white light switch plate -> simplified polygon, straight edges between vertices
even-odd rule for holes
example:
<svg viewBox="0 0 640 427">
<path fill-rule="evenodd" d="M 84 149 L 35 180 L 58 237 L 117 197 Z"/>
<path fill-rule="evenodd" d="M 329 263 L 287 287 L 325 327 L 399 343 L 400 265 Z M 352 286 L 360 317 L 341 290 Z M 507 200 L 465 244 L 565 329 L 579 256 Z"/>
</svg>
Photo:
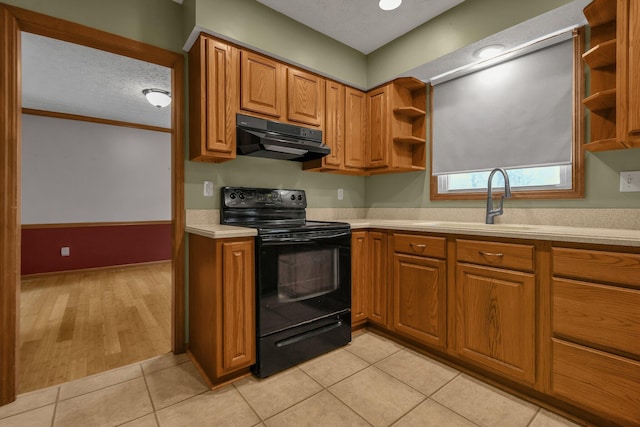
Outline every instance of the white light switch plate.
<svg viewBox="0 0 640 427">
<path fill-rule="evenodd" d="M 640 191 L 640 171 L 624 171 L 620 173 L 620 192 L 636 192 Z"/>
<path fill-rule="evenodd" d="M 213 193 L 214 191 L 213 186 L 213 182 L 211 181 L 204 181 L 203 190 L 203 196 L 206 197 L 213 197 Z"/>
<path fill-rule="evenodd" d="M 337 199 L 339 200 L 343 200 L 344 196 L 344 193 L 342 188 L 338 188 L 337 193 Z"/>
</svg>

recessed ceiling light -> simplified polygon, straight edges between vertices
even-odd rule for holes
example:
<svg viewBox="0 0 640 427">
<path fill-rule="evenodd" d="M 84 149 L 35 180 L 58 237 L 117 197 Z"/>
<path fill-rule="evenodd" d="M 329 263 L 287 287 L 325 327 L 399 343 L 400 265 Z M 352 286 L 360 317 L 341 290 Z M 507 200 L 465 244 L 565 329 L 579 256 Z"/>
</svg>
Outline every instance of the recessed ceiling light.
<svg viewBox="0 0 640 427">
<path fill-rule="evenodd" d="M 168 106 L 171 102 L 171 95 L 169 92 L 159 89 L 151 88 L 153 89 L 144 89 L 142 92 L 145 96 L 149 103 L 157 107 L 158 108 L 162 108 Z"/>
<path fill-rule="evenodd" d="M 490 45 L 481 48 L 473 52 L 473 56 L 482 59 L 486 59 L 495 56 L 504 50 L 506 48 L 502 45 L 498 44 Z"/>
<path fill-rule="evenodd" d="M 402 1 L 403 0 L 380 0 L 379 3 L 379 7 L 383 10 L 388 11 L 393 10 L 397 8 L 401 5 Z"/>
</svg>

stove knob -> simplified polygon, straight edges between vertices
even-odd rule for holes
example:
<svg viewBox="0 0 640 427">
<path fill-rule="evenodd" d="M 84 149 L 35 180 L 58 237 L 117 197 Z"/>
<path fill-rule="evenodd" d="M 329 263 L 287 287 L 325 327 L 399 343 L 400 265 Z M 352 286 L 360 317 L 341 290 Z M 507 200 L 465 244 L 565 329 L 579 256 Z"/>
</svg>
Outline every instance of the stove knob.
<svg viewBox="0 0 640 427">
<path fill-rule="evenodd" d="M 292 194 L 290 197 L 293 202 L 296 198 L 296 196 Z"/>
<path fill-rule="evenodd" d="M 303 195 L 298 195 L 298 200 L 301 201 L 303 197 L 301 196 Z"/>
<path fill-rule="evenodd" d="M 245 195 L 242 193 L 240 193 L 238 197 L 242 200 L 246 199 L 245 198 Z"/>
<path fill-rule="evenodd" d="M 231 193 L 229 196 L 229 198 L 233 200 L 234 199 L 236 198 L 236 194 L 235 193 Z"/>
</svg>

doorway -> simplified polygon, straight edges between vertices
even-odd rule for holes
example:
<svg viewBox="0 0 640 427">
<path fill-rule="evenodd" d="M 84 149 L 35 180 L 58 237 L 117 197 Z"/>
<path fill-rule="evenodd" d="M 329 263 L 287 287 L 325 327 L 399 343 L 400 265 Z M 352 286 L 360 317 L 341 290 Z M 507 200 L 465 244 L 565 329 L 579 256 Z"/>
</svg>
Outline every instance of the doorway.
<svg viewBox="0 0 640 427">
<path fill-rule="evenodd" d="M 21 191 L 20 174 L 21 118 L 22 113 L 20 67 L 21 50 L 20 40 L 22 32 L 36 34 L 102 50 L 171 68 L 171 89 L 173 106 L 171 116 L 171 280 L 171 348 L 174 353 L 184 352 L 185 341 L 184 324 L 184 212 L 183 189 L 184 185 L 183 144 L 183 89 L 184 59 L 183 55 L 101 31 L 15 7 L 0 4 L 0 13 L 2 40 L 0 47 L 0 103 L 3 107 L 0 111 L 0 163 L 3 167 L 0 189 L 0 223 L 2 231 L 0 239 L 0 290 L 0 377 L 0 405 L 15 400 L 17 390 L 18 338 L 19 297 L 20 289 L 20 195 Z"/>
</svg>

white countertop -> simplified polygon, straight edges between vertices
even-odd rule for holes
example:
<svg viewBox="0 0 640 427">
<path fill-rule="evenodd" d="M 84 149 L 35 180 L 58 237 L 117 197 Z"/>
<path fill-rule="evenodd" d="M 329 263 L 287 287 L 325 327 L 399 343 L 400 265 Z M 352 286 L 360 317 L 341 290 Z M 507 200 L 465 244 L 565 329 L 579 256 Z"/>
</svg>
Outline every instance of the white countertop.
<svg viewBox="0 0 640 427">
<path fill-rule="evenodd" d="M 197 224 L 195 225 L 188 225 L 184 228 L 187 233 L 196 234 L 205 237 L 216 239 L 258 236 L 257 235 L 257 229 L 217 224 Z"/>
<path fill-rule="evenodd" d="M 490 224 L 463 222 L 419 220 L 389 220 L 367 219 L 337 219 L 335 220 L 349 223 L 353 229 L 364 229 L 369 228 L 423 232 L 471 235 L 540 240 L 615 245 L 640 247 L 640 230 L 601 228 L 590 228 L 559 226 L 517 224 Z M 255 229 L 217 224 L 204 224 L 202 225 L 189 225 L 185 228 L 187 232 L 215 239 L 256 236 L 257 232 Z"/>
</svg>

